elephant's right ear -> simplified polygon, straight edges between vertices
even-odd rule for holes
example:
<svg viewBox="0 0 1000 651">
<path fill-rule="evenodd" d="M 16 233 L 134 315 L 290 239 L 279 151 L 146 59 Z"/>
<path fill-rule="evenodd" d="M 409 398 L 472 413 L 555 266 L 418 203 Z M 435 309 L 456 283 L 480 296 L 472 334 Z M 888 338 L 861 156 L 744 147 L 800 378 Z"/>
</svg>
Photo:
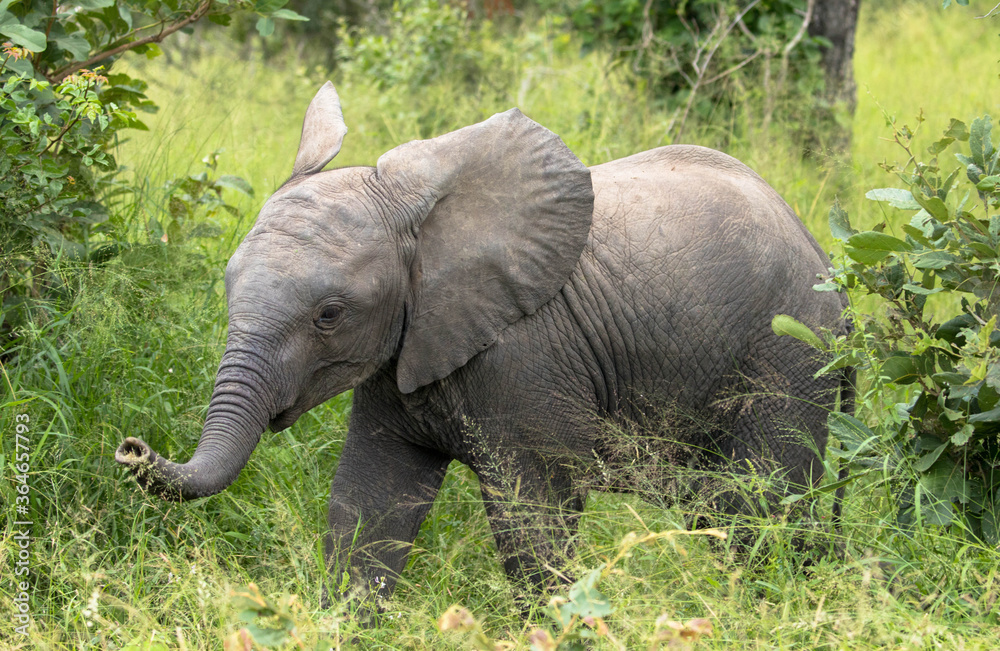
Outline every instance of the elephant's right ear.
<svg viewBox="0 0 1000 651">
<path fill-rule="evenodd" d="M 348 130 L 344 120 L 339 97 L 332 83 L 328 80 L 319 90 L 307 109 L 304 121 L 300 143 L 293 169 L 293 177 L 317 173 L 338 154 L 341 148 L 344 137 Z"/>
</svg>

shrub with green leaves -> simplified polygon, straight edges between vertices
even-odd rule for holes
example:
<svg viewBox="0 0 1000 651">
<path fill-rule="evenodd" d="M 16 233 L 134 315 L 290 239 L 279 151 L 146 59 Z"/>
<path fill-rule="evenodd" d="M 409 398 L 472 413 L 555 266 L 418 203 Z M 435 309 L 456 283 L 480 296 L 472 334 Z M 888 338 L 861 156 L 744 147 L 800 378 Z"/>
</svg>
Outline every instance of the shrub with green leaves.
<svg viewBox="0 0 1000 651">
<path fill-rule="evenodd" d="M 401 0 L 394 3 L 384 25 L 349 27 L 346 21 L 342 21 L 338 30 L 337 60 L 345 73 L 369 79 L 380 89 L 400 85 L 419 90 L 443 74 L 453 74 L 456 69 L 474 71 L 476 52 L 470 41 L 474 33 L 473 27 L 458 6 L 440 0 Z"/>
<path fill-rule="evenodd" d="M 51 271 L 55 259 L 80 264 L 104 262 L 121 250 L 127 224 L 108 207 L 132 191 L 117 178 L 119 167 L 112 153 L 123 128 L 145 129 L 136 112 L 156 110 L 145 94 L 147 83 L 123 73 L 109 71 L 116 60 L 128 50 L 154 58 L 159 52 L 158 43 L 177 31 L 186 30 L 203 18 L 226 25 L 232 12 L 240 10 L 258 14 L 257 29 L 263 33 L 273 30 L 273 19 L 302 19 L 283 7 L 287 0 L 184 0 L 173 2 L 138 0 L 87 0 L 66 4 L 37 0 L 0 0 L 0 165 L 0 301 L 0 329 L 10 335 L 29 317 L 27 306 L 63 284 Z"/>
<path fill-rule="evenodd" d="M 135 124 L 135 113 L 101 98 L 102 85 L 109 82 L 108 77 L 87 71 L 71 75 L 57 85 L 37 79 L 17 64 L 28 56 L 27 50 L 7 44 L 0 48 L 0 73 L 4 82 L 0 105 L 3 116 L 0 141 L 6 155 L 0 162 L 0 237 L 6 252 L 24 252 L 40 241 L 48 244 L 54 252 L 64 252 L 77 259 L 86 257 L 89 231 L 99 232 L 107 217 L 107 209 L 94 201 L 104 174 L 112 172 L 117 165 L 107 149 L 117 130 Z"/>
<path fill-rule="evenodd" d="M 830 430 L 844 448 L 835 452 L 858 470 L 854 477 L 867 475 L 888 487 L 896 500 L 898 524 L 958 525 L 990 545 L 1000 545 L 1000 333 L 997 325 L 1000 312 L 1000 153 L 991 142 L 991 117 L 983 116 L 968 126 L 954 119 L 942 137 L 926 149 L 930 161 L 922 162 L 914 144 L 917 129 L 894 125 L 894 138 L 908 158 L 903 166 L 883 164 L 905 187 L 870 190 L 866 197 L 911 216 L 895 233 L 896 213 L 888 214 L 869 230 L 858 232 L 838 205 L 829 212 L 832 234 L 845 243 L 831 278 L 815 288 L 822 291 L 850 290 L 855 331 L 834 341 L 836 356 L 827 369 L 852 365 L 862 370 L 866 385 L 859 393 L 859 413 L 867 422 L 846 414 L 830 414 Z M 969 150 L 947 157 L 951 149 L 967 141 Z"/>
<path fill-rule="evenodd" d="M 232 190 L 249 197 L 254 197 L 254 190 L 247 181 L 237 176 L 224 174 L 218 175 L 218 162 L 222 151 L 216 150 L 202 159 L 205 169 L 200 172 L 169 180 L 164 187 L 166 209 L 159 211 L 161 217 L 153 216 L 147 221 L 146 228 L 151 241 L 179 244 L 190 238 L 216 237 L 222 234 L 223 230 L 218 218 L 225 213 L 235 217 L 240 213 L 235 206 L 227 202 L 222 194 L 224 190 Z"/>
<path fill-rule="evenodd" d="M 737 2 L 716 0 L 672 3 L 631 0 L 545 0 L 541 5 L 569 17 L 569 23 L 582 38 L 585 49 L 603 45 L 611 47 L 613 60 L 630 68 L 642 79 L 679 109 L 674 123 L 679 134 L 689 115 L 713 116 L 713 121 L 720 121 L 715 110 L 729 102 L 751 96 L 763 105 L 763 122 L 771 120 L 777 98 L 812 96 L 824 83 L 819 68 L 821 39 L 808 36 L 806 2 L 799 0 L 768 0 Z"/>
</svg>

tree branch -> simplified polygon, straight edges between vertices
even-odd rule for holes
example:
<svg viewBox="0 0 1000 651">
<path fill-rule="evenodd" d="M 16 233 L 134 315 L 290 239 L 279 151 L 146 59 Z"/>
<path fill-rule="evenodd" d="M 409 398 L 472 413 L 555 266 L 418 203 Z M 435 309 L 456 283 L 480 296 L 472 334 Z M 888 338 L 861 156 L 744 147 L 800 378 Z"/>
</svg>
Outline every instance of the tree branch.
<svg viewBox="0 0 1000 651">
<path fill-rule="evenodd" d="M 802 24 L 800 28 L 792 40 L 787 43 L 782 52 L 781 69 L 780 85 L 783 89 L 787 78 L 788 66 L 788 58 L 792 50 L 800 43 L 806 32 L 811 21 L 813 12 L 815 5 L 815 0 L 808 0 L 806 9 Z"/>
<path fill-rule="evenodd" d="M 724 71 L 708 79 L 701 82 L 701 86 L 707 85 L 719 80 L 733 73 L 746 65 L 752 61 L 764 51 L 759 49 L 752 54 L 745 58 L 739 63 Z"/>
<path fill-rule="evenodd" d="M 106 51 L 93 56 L 86 60 L 72 64 L 46 76 L 52 84 L 57 84 L 70 75 L 82 69 L 87 68 L 105 59 L 122 53 L 140 46 L 152 43 L 158 43 L 173 33 L 196 22 L 206 15 L 212 4 L 212 0 L 204 0 L 200 6 L 192 13 L 182 20 L 167 27 L 156 34 L 133 41 L 128 42 Z"/>
<path fill-rule="evenodd" d="M 987 18 L 993 15 L 994 12 L 999 8 L 1000 8 L 1000 3 L 999 3 L 993 7 L 990 11 L 985 14 L 981 16 L 978 16 L 975 18 L 980 19 Z"/>
<path fill-rule="evenodd" d="M 732 29 L 742 22 L 743 17 L 761 0 L 753 0 L 738 13 L 733 21 L 726 26 L 724 22 L 724 15 L 720 8 L 720 14 L 717 22 L 706 42 L 706 46 L 711 43 L 711 48 L 705 53 L 704 46 L 698 48 L 692 66 L 696 72 L 695 83 L 691 86 L 688 98 L 685 104 L 676 135 L 676 139 L 680 139 L 684 129 L 688 115 L 699 90 L 705 83 L 705 75 L 714 55 Z M 706 56 L 703 63 L 699 68 L 698 61 L 704 53 Z M 670 129 L 674 128 L 671 122 Z M 720 30 L 722 34 L 716 35 Z"/>
</svg>

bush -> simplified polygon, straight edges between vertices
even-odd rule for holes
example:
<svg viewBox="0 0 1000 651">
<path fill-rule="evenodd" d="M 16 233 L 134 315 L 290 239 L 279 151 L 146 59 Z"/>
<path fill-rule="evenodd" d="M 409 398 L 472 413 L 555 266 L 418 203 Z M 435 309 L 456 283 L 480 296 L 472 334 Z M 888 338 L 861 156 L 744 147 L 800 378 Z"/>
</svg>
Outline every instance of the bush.
<svg viewBox="0 0 1000 651">
<path fill-rule="evenodd" d="M 108 150 L 118 130 L 137 123 L 134 113 L 102 98 L 104 85 L 119 82 L 89 71 L 71 75 L 57 85 L 36 79 L 22 64 L 29 52 L 7 42 L 1 50 L 0 79 L 4 83 L 0 103 L 0 146 L 6 154 L 0 161 L 0 248 L 3 252 L 1 326 L 7 329 L 18 327 L 28 318 L 26 297 L 38 297 L 63 284 L 51 271 L 51 258 L 64 258 L 77 262 L 106 257 L 112 245 L 94 246 L 94 236 L 107 235 L 106 243 L 117 239 L 105 205 L 97 199 L 110 183 L 117 165 Z"/>
<path fill-rule="evenodd" d="M 379 89 L 400 85 L 416 90 L 444 75 L 452 75 L 458 70 L 474 73 L 477 49 L 471 44 L 474 29 L 458 7 L 436 0 L 401 0 L 393 4 L 391 13 L 386 19 L 384 25 L 372 27 L 349 27 L 346 21 L 342 21 L 338 29 L 337 59 L 345 74 L 368 79 Z"/>
<path fill-rule="evenodd" d="M 688 117 L 695 114 L 708 117 L 721 105 L 751 97 L 763 104 L 763 122 L 771 121 L 777 97 L 810 97 L 823 83 L 818 64 L 820 40 L 807 35 L 804 17 L 806 2 L 794 0 L 765 0 L 747 3 L 712 0 L 676 3 L 656 3 L 637 0 L 544 0 L 543 6 L 569 16 L 573 28 L 582 36 L 585 48 L 608 44 L 612 48 L 614 61 L 629 67 L 652 88 L 677 107 L 674 129 L 680 134 Z"/>
<path fill-rule="evenodd" d="M 858 400 L 868 423 L 846 414 L 830 414 L 830 431 L 844 447 L 836 453 L 857 471 L 853 478 L 867 476 L 888 489 L 896 504 L 896 522 L 905 529 L 918 524 L 961 527 L 993 547 L 1000 544 L 1000 334 L 997 323 L 1000 312 L 1000 213 L 1000 151 L 991 144 L 991 117 L 983 116 L 968 126 L 954 119 L 942 137 L 928 147 L 929 162 L 920 162 L 914 144 L 917 129 L 893 124 L 895 140 L 908 157 L 905 166 L 882 164 L 907 187 L 870 190 L 866 197 L 912 215 L 896 235 L 887 233 L 893 220 L 886 218 L 866 232 L 853 229 L 846 213 L 836 205 L 829 214 L 833 236 L 845 242 L 831 279 L 815 287 L 821 291 L 850 290 L 854 298 L 849 311 L 856 330 L 834 341 L 835 359 L 827 369 L 853 365 L 864 371 L 867 385 Z M 960 166 L 947 165 L 943 155 L 957 143 L 968 142 L 968 153 L 955 153 Z"/>
<path fill-rule="evenodd" d="M 245 9 L 258 14 L 257 28 L 263 32 L 273 29 L 273 19 L 300 19 L 296 13 L 281 8 L 283 0 L 245 0 L 235 3 L 212 0 L 179 2 L 95 0 L 67 5 L 38 0 L 0 0 L 0 150 L 0 261 L 0 331 L 9 336 L 32 317 L 32 305 L 65 286 L 53 269 L 54 260 L 80 264 L 103 263 L 127 247 L 124 222 L 108 207 L 132 190 L 118 180 L 119 167 L 112 153 L 123 128 L 145 129 L 136 112 L 156 110 L 145 95 L 146 83 L 125 74 L 106 71 L 127 50 L 153 57 L 159 53 L 158 42 L 204 18 L 225 25 L 234 10 Z"/>
</svg>

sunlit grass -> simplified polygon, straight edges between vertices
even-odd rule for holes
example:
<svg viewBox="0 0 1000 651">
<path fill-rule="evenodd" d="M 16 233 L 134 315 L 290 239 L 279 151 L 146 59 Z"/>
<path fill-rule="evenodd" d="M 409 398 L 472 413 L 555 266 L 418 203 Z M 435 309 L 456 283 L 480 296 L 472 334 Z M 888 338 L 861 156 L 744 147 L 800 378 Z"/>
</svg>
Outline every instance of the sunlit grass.
<svg viewBox="0 0 1000 651">
<path fill-rule="evenodd" d="M 1000 112 L 1000 39 L 997 19 L 974 19 L 991 8 L 985 2 L 973 2 L 970 8 L 954 7 L 943 12 L 938 3 L 911 2 L 878 11 L 869 11 L 859 26 L 855 56 L 855 75 L 858 87 L 858 108 L 852 125 L 854 164 L 866 178 L 877 177 L 880 172 L 874 166 L 883 159 L 896 160 L 900 153 L 892 143 L 884 140 L 892 134 L 886 127 L 883 112 L 912 127 L 916 126 L 915 117 L 922 112 L 927 122 L 928 138 L 937 139 L 953 117 L 971 123 L 972 119 L 987 113 L 997 116 Z"/>
</svg>

